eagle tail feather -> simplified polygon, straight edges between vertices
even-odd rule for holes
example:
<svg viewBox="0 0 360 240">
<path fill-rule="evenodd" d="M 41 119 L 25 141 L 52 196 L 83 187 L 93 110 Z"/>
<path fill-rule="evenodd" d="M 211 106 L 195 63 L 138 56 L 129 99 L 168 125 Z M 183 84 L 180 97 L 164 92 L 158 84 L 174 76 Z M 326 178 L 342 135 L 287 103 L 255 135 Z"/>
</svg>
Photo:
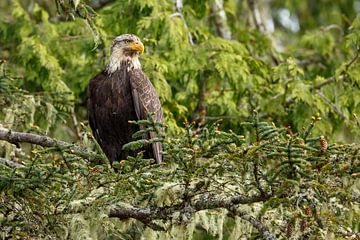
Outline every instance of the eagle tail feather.
<svg viewBox="0 0 360 240">
<path fill-rule="evenodd" d="M 156 163 L 159 164 L 162 162 L 162 143 L 158 142 L 154 142 L 156 143 L 152 143 L 152 147 L 154 158 Z M 150 132 L 150 139 L 154 138 L 155 136 L 156 138 L 156 133 L 154 132 Z"/>
</svg>

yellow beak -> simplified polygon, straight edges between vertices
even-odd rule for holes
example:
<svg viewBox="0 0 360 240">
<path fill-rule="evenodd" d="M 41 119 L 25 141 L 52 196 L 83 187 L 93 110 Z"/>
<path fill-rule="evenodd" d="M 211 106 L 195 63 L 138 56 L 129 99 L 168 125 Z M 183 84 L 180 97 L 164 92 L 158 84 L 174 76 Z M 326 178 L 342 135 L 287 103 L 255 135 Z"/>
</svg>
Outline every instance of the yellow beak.
<svg viewBox="0 0 360 240">
<path fill-rule="evenodd" d="M 134 42 L 133 42 L 128 45 L 128 49 L 133 50 L 131 51 L 136 51 L 140 53 L 143 53 L 144 51 L 144 46 L 142 42 L 138 41 Z"/>
</svg>

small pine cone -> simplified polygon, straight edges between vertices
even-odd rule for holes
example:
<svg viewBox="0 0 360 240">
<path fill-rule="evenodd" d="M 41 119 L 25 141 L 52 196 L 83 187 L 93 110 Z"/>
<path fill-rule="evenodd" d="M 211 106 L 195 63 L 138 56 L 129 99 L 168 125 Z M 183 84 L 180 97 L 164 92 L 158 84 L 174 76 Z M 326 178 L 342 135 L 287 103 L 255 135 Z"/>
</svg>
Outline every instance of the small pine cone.
<svg viewBox="0 0 360 240">
<path fill-rule="evenodd" d="M 324 136 L 321 136 L 320 139 L 320 149 L 322 153 L 325 153 L 327 151 L 328 145 L 328 144 Z"/>
<path fill-rule="evenodd" d="M 293 233 L 293 229 L 294 227 L 292 222 L 289 222 L 287 226 L 286 233 L 286 237 L 289 238 L 291 237 Z"/>
<path fill-rule="evenodd" d="M 304 212 L 307 216 L 311 216 L 312 215 L 312 211 L 310 207 L 305 207 Z"/>
<path fill-rule="evenodd" d="M 101 171 L 96 167 L 91 168 L 90 166 L 91 171 L 95 173 L 99 173 Z"/>
</svg>

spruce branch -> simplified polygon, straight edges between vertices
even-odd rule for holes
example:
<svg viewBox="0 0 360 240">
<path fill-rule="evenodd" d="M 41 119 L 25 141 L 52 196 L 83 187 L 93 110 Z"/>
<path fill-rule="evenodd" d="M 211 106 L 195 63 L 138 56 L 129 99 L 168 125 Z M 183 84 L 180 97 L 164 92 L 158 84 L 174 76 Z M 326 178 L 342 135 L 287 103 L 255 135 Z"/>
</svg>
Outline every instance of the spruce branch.
<svg viewBox="0 0 360 240">
<path fill-rule="evenodd" d="M 3 140 L 13 144 L 18 144 L 23 142 L 38 145 L 44 147 L 51 147 L 69 151 L 69 152 L 79 156 L 92 162 L 102 162 L 106 160 L 100 155 L 82 148 L 74 144 L 69 143 L 51 138 L 43 135 L 31 133 L 27 133 L 14 131 L 6 128 L 0 127 L 0 140 Z"/>
<path fill-rule="evenodd" d="M 307 138 L 308 138 L 316 123 L 322 119 L 318 116 L 313 116 L 311 119 L 311 123 L 309 125 L 303 133 L 302 135 L 302 139 L 306 142 L 307 142 Z"/>
</svg>

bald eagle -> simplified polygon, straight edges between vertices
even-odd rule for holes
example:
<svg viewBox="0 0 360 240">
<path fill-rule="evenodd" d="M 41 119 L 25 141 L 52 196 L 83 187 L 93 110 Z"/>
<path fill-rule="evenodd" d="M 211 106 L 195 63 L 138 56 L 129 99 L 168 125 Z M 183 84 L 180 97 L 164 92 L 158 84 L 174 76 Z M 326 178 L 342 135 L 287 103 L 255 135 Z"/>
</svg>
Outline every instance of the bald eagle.
<svg viewBox="0 0 360 240">
<path fill-rule="evenodd" d="M 158 122 L 163 122 L 163 114 L 159 98 L 152 84 L 141 69 L 141 65 L 139 61 L 139 54 L 143 53 L 144 49 L 144 45 L 137 36 L 130 34 L 124 34 L 115 38 L 112 44 L 111 49 L 110 60 L 106 69 L 90 80 L 88 88 L 88 101 L 87 103 L 89 123 L 95 138 L 111 163 L 125 159 L 129 156 L 134 156 L 138 152 L 132 151 L 126 151 L 122 149 L 123 145 L 134 140 L 131 136 L 140 129 L 138 125 L 128 123 L 131 120 L 135 120 L 146 119 L 148 112 L 152 112 L 154 120 Z M 157 142 L 145 147 L 145 156 L 154 158 L 157 164 L 162 162 L 162 144 Z M 145 137 L 149 139 L 155 137 L 155 133 L 151 132 Z"/>
</svg>

